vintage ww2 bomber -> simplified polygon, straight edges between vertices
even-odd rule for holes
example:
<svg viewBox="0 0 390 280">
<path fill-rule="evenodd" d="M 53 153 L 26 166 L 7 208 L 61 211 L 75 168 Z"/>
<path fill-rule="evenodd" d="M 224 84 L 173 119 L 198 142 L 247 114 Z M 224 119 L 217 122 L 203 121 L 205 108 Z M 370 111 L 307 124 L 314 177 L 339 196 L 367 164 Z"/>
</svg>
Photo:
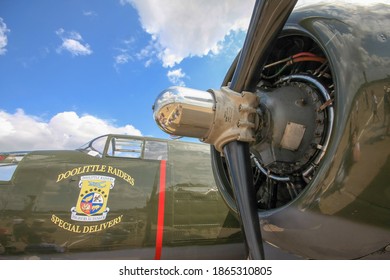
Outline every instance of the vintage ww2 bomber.
<svg viewBox="0 0 390 280">
<path fill-rule="evenodd" d="M 10 259 L 19 258 L 84 259 L 169 259 L 240 258 L 244 257 L 241 231 L 238 221 L 230 212 L 219 193 L 212 175 L 209 144 L 120 135 L 105 135 L 91 141 L 79 149 L 72 151 L 44 151 L 4 153 L 0 154 L 0 258 Z"/>
<path fill-rule="evenodd" d="M 390 75 L 390 5 L 384 2 L 350 3 L 317 3 L 293 9 L 297 1 L 285 0 L 258 0 L 255 5 L 244 46 L 229 70 L 220 88 L 206 91 L 175 87 L 161 92 L 154 105 L 154 117 L 159 127 L 171 135 L 195 137 L 211 145 L 211 161 L 209 145 L 112 135 L 98 138 L 77 151 L 44 151 L 2 154 L 0 172 L 5 178 L 0 183 L 0 256 L 5 258 L 33 256 L 60 258 L 128 258 L 148 259 L 171 258 L 240 258 L 265 259 L 263 241 L 299 257 L 311 259 L 390 259 Z"/>
</svg>

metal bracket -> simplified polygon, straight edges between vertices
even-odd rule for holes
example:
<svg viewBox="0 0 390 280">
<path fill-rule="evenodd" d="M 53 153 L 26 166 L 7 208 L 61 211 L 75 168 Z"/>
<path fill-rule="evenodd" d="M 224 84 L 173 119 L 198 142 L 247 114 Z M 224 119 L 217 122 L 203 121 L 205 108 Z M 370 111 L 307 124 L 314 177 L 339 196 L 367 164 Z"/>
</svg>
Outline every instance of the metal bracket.
<svg viewBox="0 0 390 280">
<path fill-rule="evenodd" d="M 207 136 L 201 140 L 206 143 L 213 144 L 218 151 L 222 153 L 224 144 L 237 140 L 244 142 L 251 142 L 255 140 L 255 130 L 257 129 L 259 122 L 259 117 L 257 113 L 257 108 L 259 104 L 258 96 L 250 92 L 246 92 L 238 93 L 226 87 L 222 87 L 220 90 L 208 90 L 214 95 L 216 103 L 215 117 Z"/>
</svg>

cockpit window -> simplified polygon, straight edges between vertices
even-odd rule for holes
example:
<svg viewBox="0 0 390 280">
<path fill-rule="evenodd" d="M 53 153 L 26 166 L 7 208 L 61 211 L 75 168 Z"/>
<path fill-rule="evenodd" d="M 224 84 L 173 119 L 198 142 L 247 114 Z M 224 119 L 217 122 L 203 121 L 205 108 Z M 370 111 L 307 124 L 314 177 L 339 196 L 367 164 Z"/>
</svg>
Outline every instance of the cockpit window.
<svg viewBox="0 0 390 280">
<path fill-rule="evenodd" d="M 124 137 L 113 135 L 106 135 L 97 138 L 80 147 L 78 150 L 91 156 L 98 157 L 108 156 L 113 157 L 138 159 L 155 160 L 168 160 L 168 145 L 166 141 L 160 141 L 152 139 L 147 139 Z M 107 152 L 105 148 L 108 140 Z"/>
<path fill-rule="evenodd" d="M 0 181 L 7 181 L 11 180 L 12 177 L 15 171 L 17 166 L 16 164 L 8 165 L 1 165 L 0 163 Z"/>
<path fill-rule="evenodd" d="M 0 181 L 7 181 L 11 180 L 14 173 L 18 164 L 23 158 L 27 153 L 28 152 L 10 152 L 12 153 L 8 153 L 0 154 Z"/>
<path fill-rule="evenodd" d="M 104 136 L 97 138 L 85 144 L 78 149 L 78 150 L 86 153 L 89 155 L 98 157 L 102 157 L 106 141 L 107 141 L 108 136 Z"/>
<path fill-rule="evenodd" d="M 143 145 L 143 141 L 141 140 L 136 139 L 120 138 L 113 137 L 110 142 L 109 144 L 109 148 L 107 154 L 109 156 L 117 157 L 132 158 L 142 158 Z"/>
</svg>

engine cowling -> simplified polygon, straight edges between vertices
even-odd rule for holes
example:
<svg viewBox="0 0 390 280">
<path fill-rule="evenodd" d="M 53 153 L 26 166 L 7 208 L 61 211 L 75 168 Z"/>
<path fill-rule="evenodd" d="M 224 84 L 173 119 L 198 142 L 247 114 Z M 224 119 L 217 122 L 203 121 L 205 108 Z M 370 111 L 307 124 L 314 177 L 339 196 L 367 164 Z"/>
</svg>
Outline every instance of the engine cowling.
<svg viewBox="0 0 390 280">
<path fill-rule="evenodd" d="M 278 39 L 269 56 L 264 68 L 258 70 L 259 78 L 253 91 L 260 101 L 257 110 L 259 122 L 255 134 L 255 140 L 251 142 L 250 147 L 254 178 L 254 185 L 258 198 L 258 205 L 260 210 L 268 210 L 283 206 L 298 196 L 312 179 L 328 148 L 334 121 L 334 81 L 329 59 L 321 47 L 307 34 L 296 31 L 289 35 L 282 34 Z M 220 184 L 222 192 L 231 208 L 236 209 L 232 198 L 227 198 L 233 194 L 226 185 L 229 179 L 227 173 L 222 170 L 226 168 L 220 155 L 214 152 L 213 157 L 215 175 Z M 287 29 L 282 33 L 290 33 Z"/>
</svg>

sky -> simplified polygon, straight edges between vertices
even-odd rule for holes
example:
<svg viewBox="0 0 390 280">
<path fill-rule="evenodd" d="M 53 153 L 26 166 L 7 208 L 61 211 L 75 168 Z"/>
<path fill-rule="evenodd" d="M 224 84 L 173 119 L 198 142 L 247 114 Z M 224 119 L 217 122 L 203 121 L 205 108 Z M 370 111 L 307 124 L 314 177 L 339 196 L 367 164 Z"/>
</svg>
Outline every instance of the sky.
<svg viewBox="0 0 390 280">
<path fill-rule="evenodd" d="M 160 130 L 153 119 L 152 106 L 159 93 L 168 87 L 176 85 L 205 90 L 219 87 L 230 65 L 242 46 L 255 0 L 113 0 L 109 1 L 99 0 L 0 0 L 0 152 L 45 149 L 74 149 L 98 136 L 109 133 L 136 135 L 169 139 L 168 135 Z M 297 6 L 315 1 L 299 0 Z"/>
</svg>

